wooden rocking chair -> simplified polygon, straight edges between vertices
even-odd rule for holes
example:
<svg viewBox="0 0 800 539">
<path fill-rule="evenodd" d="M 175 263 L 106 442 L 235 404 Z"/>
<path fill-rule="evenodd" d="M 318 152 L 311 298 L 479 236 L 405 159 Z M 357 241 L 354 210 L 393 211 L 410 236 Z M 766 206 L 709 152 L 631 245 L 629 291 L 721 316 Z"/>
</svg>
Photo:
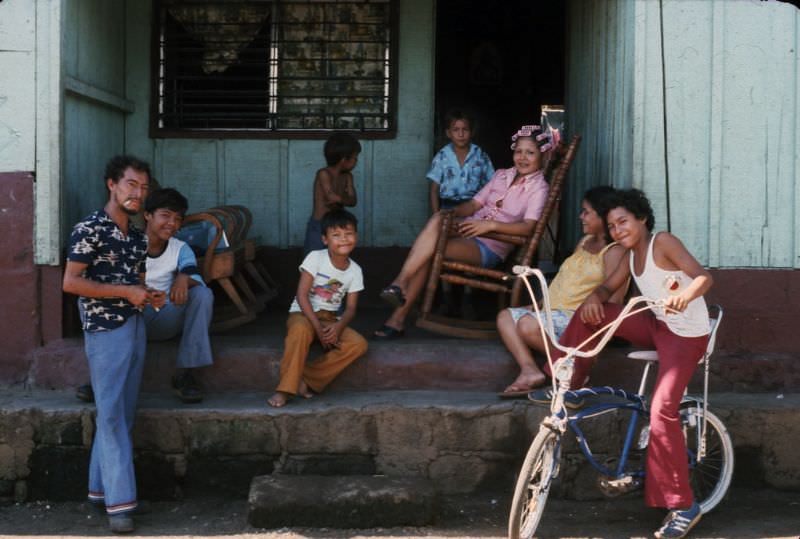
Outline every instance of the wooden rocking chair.
<svg viewBox="0 0 800 539">
<path fill-rule="evenodd" d="M 433 314 L 432 310 L 435 293 L 440 280 L 498 293 L 499 306 L 509 305 L 514 306 L 520 306 L 523 289 L 521 281 L 508 271 L 514 264 L 530 265 L 540 241 L 544 235 L 551 216 L 557 206 L 565 178 L 579 145 L 581 137 L 577 134 L 563 153 L 557 149 L 556 154 L 557 163 L 554 167 L 550 182 L 548 198 L 542 214 L 530 236 L 521 236 L 493 233 L 483 236 L 517 246 L 516 254 L 509 257 L 505 270 L 489 269 L 459 262 L 444 260 L 444 253 L 453 221 L 453 212 L 447 213 L 443 219 L 421 309 L 416 322 L 417 326 L 433 332 L 451 336 L 476 339 L 492 339 L 497 337 L 495 321 L 470 321 Z"/>
<path fill-rule="evenodd" d="M 257 312 L 254 304 L 248 300 L 250 294 L 241 292 L 233 282 L 237 280 L 243 258 L 243 250 L 230 243 L 228 238 L 231 226 L 227 224 L 228 232 L 224 223 L 219 219 L 220 213 L 207 211 L 188 215 L 184 220 L 182 230 L 187 229 L 194 224 L 204 224 L 205 226 L 193 231 L 191 236 L 179 236 L 196 250 L 200 250 L 198 261 L 203 277 L 207 284 L 216 282 L 232 304 L 226 307 L 215 303 L 214 314 L 211 327 L 211 331 L 223 331 L 246 323 L 255 319 Z"/>
</svg>

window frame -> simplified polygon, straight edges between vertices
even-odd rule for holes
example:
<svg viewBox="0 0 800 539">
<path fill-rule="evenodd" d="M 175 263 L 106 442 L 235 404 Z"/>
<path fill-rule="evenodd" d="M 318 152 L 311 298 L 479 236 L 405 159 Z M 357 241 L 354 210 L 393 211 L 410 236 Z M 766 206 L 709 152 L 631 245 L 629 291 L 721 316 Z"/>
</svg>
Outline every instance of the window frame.
<svg viewBox="0 0 800 539">
<path fill-rule="evenodd" d="M 161 0 L 154 0 L 152 12 L 151 34 L 150 79 L 149 136 L 154 139 L 174 138 L 179 139 L 300 139 L 319 140 L 328 138 L 333 132 L 349 132 L 364 140 L 396 139 L 399 118 L 398 114 L 399 40 L 399 0 L 388 0 L 390 13 L 389 66 L 389 102 L 388 109 L 389 127 L 385 130 L 329 129 L 265 129 L 261 130 L 247 129 L 226 129 L 164 128 L 158 126 L 160 42 L 160 20 Z M 263 0 L 273 5 L 281 0 Z"/>
</svg>

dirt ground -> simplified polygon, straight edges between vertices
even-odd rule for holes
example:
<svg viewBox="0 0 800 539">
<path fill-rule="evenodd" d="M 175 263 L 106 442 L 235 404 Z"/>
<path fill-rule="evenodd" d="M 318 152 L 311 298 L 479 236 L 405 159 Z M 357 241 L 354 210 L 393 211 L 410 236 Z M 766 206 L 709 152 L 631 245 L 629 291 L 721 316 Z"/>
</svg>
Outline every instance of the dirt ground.
<svg viewBox="0 0 800 539">
<path fill-rule="evenodd" d="M 132 535 L 159 538 L 213 537 L 217 539 L 292 539 L 305 538 L 318 539 L 335 538 L 364 539 L 396 537 L 413 538 L 503 538 L 506 532 L 507 501 L 487 495 L 486 497 L 450 498 L 442 502 L 439 522 L 432 527 L 349 530 L 288 528 L 273 530 L 257 530 L 248 525 L 246 519 L 246 501 L 241 499 L 195 499 L 152 503 L 150 513 L 137 517 L 137 531 Z M 737 489 L 732 492 L 727 500 L 698 524 L 691 536 L 696 539 L 797 539 L 800 535 L 800 492 L 756 491 Z M 603 539 L 651 537 L 664 512 L 645 508 L 640 498 L 635 496 L 624 499 L 598 502 L 574 502 L 550 499 L 539 529 L 539 538 L 594 538 Z M 0 505 L 0 538 L 110 537 L 105 518 L 79 502 L 35 503 Z"/>
</svg>

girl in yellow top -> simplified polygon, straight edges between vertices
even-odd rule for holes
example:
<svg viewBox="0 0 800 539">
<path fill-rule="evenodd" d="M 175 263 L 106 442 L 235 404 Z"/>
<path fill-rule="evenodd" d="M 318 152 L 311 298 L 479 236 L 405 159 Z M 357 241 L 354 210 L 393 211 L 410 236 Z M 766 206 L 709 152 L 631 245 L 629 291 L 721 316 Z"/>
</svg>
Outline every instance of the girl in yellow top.
<svg viewBox="0 0 800 539">
<path fill-rule="evenodd" d="M 609 239 L 607 226 L 603 217 L 615 192 L 612 187 L 601 186 L 586 190 L 581 205 L 580 219 L 584 236 L 579 242 L 573 254 L 564 261 L 549 288 L 555 334 L 558 339 L 566 327 L 575 311 L 595 288 L 604 282 L 617 266 L 626 250 Z M 543 353 L 545 349 L 536 312 L 529 306 L 501 310 L 497 317 L 498 330 L 504 343 L 520 367 L 520 375 L 499 395 L 503 397 L 519 397 L 546 383 L 545 375 L 536 364 L 531 349 Z M 628 286 L 623 286 L 613 294 L 611 301 L 620 302 Z"/>
</svg>

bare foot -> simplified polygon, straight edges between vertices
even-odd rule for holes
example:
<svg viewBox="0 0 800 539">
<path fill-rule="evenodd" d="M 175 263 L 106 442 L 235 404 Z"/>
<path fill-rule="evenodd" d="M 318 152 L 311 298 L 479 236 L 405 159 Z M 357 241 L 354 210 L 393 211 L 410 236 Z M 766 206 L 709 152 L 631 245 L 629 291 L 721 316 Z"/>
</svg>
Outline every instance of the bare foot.
<svg viewBox="0 0 800 539">
<path fill-rule="evenodd" d="M 289 394 L 278 391 L 273 395 L 269 398 L 267 402 L 270 406 L 278 408 L 282 407 L 288 402 Z"/>
<path fill-rule="evenodd" d="M 306 399 L 313 398 L 314 394 L 309 388 L 305 381 L 301 379 L 300 383 L 298 387 L 298 395 Z"/>
<path fill-rule="evenodd" d="M 503 392 L 503 393 L 522 392 L 530 391 L 544 384 L 546 380 L 545 374 L 534 375 L 536 374 L 525 374 L 521 373 Z"/>
</svg>

